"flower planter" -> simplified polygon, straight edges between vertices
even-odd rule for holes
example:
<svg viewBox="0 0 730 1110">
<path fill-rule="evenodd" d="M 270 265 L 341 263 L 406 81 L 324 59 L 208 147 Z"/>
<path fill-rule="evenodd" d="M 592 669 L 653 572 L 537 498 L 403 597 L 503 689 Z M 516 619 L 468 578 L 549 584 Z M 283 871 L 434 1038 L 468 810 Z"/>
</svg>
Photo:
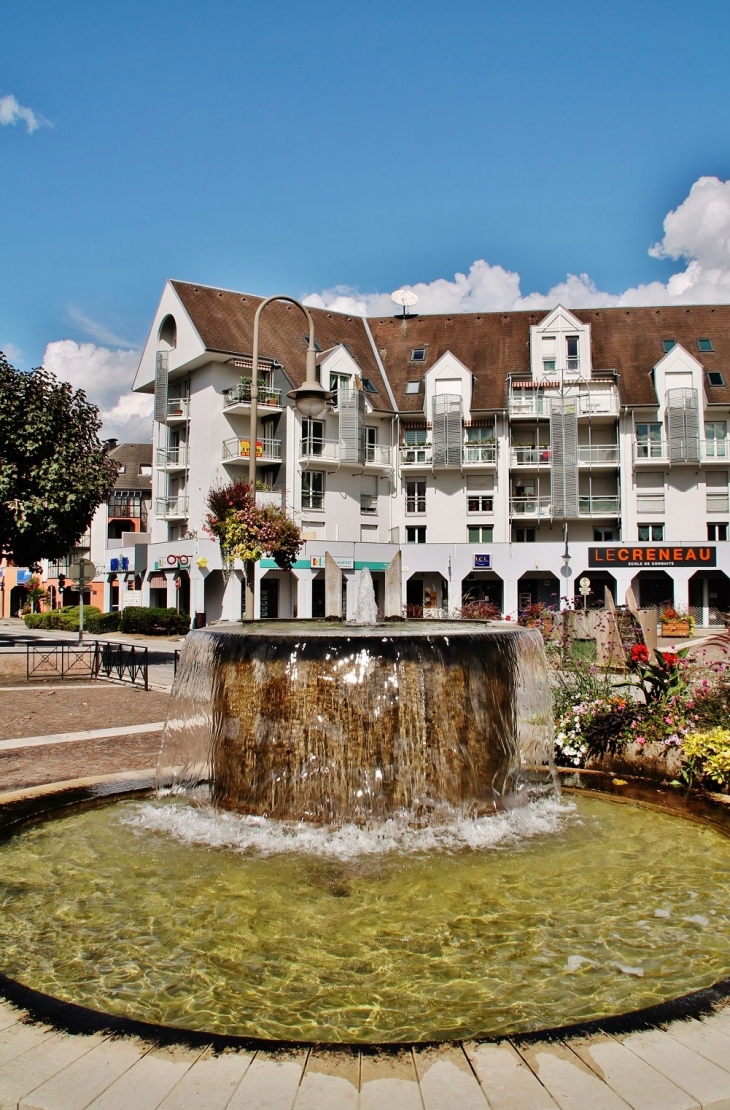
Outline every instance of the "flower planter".
<svg viewBox="0 0 730 1110">
<path fill-rule="evenodd" d="M 662 622 L 662 635 L 665 637 L 688 638 L 692 636 L 692 629 L 689 621 L 679 620 L 672 620 L 670 621 Z"/>
</svg>

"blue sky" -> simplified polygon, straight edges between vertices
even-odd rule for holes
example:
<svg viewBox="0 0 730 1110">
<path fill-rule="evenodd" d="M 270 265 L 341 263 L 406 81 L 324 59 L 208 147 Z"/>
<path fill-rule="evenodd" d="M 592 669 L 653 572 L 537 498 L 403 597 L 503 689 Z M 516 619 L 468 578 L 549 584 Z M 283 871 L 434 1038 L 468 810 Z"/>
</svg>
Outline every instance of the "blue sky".
<svg viewBox="0 0 730 1110">
<path fill-rule="evenodd" d="M 453 304 L 453 289 L 429 284 L 464 272 L 470 292 L 452 307 L 515 307 L 529 299 L 642 298 L 636 289 L 649 282 L 651 298 L 730 299 L 730 193 L 723 184 L 730 176 L 730 5 L 719 0 L 614 2 L 481 2 L 409 4 L 320 2 L 263 4 L 239 0 L 51 3 L 46 0 L 4 0 L 0 99 L 0 158 L 3 265 L 0 270 L 0 342 L 24 368 L 41 362 L 48 345 L 63 341 L 130 353 L 116 368 L 123 375 L 145 336 L 164 281 L 170 276 L 264 293 L 318 294 L 321 301 L 382 311 L 382 294 L 404 283 L 423 284 L 425 309 Z M 665 286 L 695 258 L 702 273 L 690 291 Z M 713 258 L 714 210 L 719 209 L 720 259 Z M 717 186 L 689 194 L 702 177 L 719 178 Z M 665 238 L 665 257 L 649 257 L 648 248 Z M 669 240 L 662 221 L 679 208 Z M 564 283 L 569 275 L 589 275 L 570 290 Z M 475 259 L 488 265 L 470 275 Z"/>
</svg>

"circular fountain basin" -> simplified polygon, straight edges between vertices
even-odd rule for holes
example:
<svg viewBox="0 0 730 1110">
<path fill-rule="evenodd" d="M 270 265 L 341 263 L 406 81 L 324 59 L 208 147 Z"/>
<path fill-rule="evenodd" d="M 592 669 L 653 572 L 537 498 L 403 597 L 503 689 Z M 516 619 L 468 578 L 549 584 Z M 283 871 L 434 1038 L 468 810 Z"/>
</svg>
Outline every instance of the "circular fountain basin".
<svg viewBox="0 0 730 1110">
<path fill-rule="evenodd" d="M 350 1043 L 416 1042 L 533 1031 L 637 1010 L 712 984 L 730 974 L 730 839 L 716 829 L 605 798 L 543 799 L 513 811 L 476 819 L 455 815 L 453 821 L 421 830 L 398 820 L 334 829 L 217 812 L 199 798 L 125 799 L 65 814 L 25 828 L 0 843 L 0 947 L 3 973 L 38 991 L 108 1013 L 184 1029 L 273 1039 Z"/>
</svg>

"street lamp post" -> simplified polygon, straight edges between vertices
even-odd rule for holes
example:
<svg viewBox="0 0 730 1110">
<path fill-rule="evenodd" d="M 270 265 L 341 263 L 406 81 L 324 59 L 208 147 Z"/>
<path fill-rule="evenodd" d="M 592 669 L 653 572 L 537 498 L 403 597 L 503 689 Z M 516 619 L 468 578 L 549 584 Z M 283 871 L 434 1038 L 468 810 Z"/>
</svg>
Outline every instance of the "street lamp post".
<svg viewBox="0 0 730 1110">
<path fill-rule="evenodd" d="M 294 402 L 297 409 L 304 416 L 311 418 L 321 415 L 325 408 L 330 395 L 316 379 L 316 353 L 313 318 L 306 306 L 290 296 L 277 295 L 264 299 L 257 308 L 254 318 L 250 415 L 248 484 L 255 500 L 256 494 L 256 452 L 258 409 L 258 370 L 260 319 L 263 309 L 273 301 L 285 301 L 300 309 L 306 316 L 309 328 L 305 383 L 287 394 Z M 255 563 L 252 559 L 245 562 L 245 621 L 255 620 L 254 601 L 254 585 Z"/>
</svg>

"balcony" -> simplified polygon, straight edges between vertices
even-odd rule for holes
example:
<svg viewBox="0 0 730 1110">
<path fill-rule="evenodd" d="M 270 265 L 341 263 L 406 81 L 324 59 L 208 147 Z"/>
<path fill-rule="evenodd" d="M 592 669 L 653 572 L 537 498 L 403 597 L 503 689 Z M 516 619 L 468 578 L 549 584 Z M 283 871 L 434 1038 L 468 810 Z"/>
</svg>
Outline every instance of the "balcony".
<svg viewBox="0 0 730 1110">
<path fill-rule="evenodd" d="M 250 440 L 234 437 L 223 442 L 222 461 L 229 464 L 248 463 L 250 458 Z M 281 462 L 281 440 L 275 439 L 265 439 L 256 441 L 256 465 L 264 465 Z"/>
<path fill-rule="evenodd" d="M 189 398 L 168 398 L 166 408 L 166 423 L 169 425 L 184 423 L 189 419 Z"/>
<path fill-rule="evenodd" d="M 510 464 L 512 468 L 521 467 L 537 468 L 544 467 L 549 467 L 551 463 L 551 451 L 550 446 L 517 445 L 511 448 L 510 459 Z"/>
<path fill-rule="evenodd" d="M 610 495 L 606 496 L 579 496 L 579 516 L 595 517 L 599 516 L 603 517 L 607 516 L 614 517 L 620 515 L 620 497 L 616 495 Z"/>
<path fill-rule="evenodd" d="M 158 468 L 166 471 L 185 470 L 189 465 L 189 455 L 187 447 L 173 447 L 158 449 L 156 453 L 156 464 Z"/>
<path fill-rule="evenodd" d="M 180 495 L 170 498 L 157 498 L 155 504 L 155 515 L 159 518 L 167 520 L 182 520 L 187 519 L 189 512 L 189 500 L 187 495 Z"/>
<path fill-rule="evenodd" d="M 511 516 L 519 518 L 550 518 L 552 515 L 552 502 L 551 498 L 534 497 L 521 497 L 510 499 L 510 512 Z"/>
<path fill-rule="evenodd" d="M 669 448 L 666 440 L 651 440 L 634 438 L 633 445 L 633 458 L 636 465 L 661 463 L 669 461 Z"/>
<path fill-rule="evenodd" d="M 617 443 L 613 445 L 578 445 L 578 461 L 580 466 L 586 466 L 595 467 L 604 466 L 616 468 L 620 463 L 619 447 Z"/>
<path fill-rule="evenodd" d="M 475 443 L 471 443 L 467 441 L 464 445 L 463 452 L 463 463 L 464 467 L 473 468 L 491 468 L 496 465 L 498 444 L 495 442 Z"/>
<path fill-rule="evenodd" d="M 224 402 L 224 412 L 231 414 L 246 414 L 250 412 L 251 398 L 251 383 L 237 386 L 223 394 Z M 280 389 L 269 387 L 260 383 L 258 390 L 257 407 L 270 411 L 282 411 L 282 393 Z"/>
<path fill-rule="evenodd" d="M 400 457 L 401 467 L 424 469 L 432 468 L 433 462 L 432 446 L 428 444 L 423 445 L 407 446 L 400 446 Z"/>
<path fill-rule="evenodd" d="M 727 467 L 730 462 L 730 440 L 724 440 L 714 439 L 700 441 L 702 463 L 711 464 L 715 463 Z"/>
<path fill-rule="evenodd" d="M 343 458 L 343 445 L 341 441 L 315 438 L 306 438 L 301 440 L 299 454 L 300 463 L 306 467 L 332 469 L 343 467 L 363 467 L 367 470 L 382 470 L 391 469 L 391 447 L 372 444 L 366 445 L 364 461 Z"/>
<path fill-rule="evenodd" d="M 589 416 L 618 416 L 619 412 L 618 396 L 614 387 L 593 388 L 589 386 L 578 392 L 566 391 L 565 395 L 568 411 L 574 411 L 578 417 Z M 551 389 L 544 392 L 529 388 L 521 388 L 513 386 L 509 396 L 509 418 L 550 418 L 553 399 L 558 400 L 561 395 L 558 389 Z"/>
<path fill-rule="evenodd" d="M 365 461 L 366 468 L 390 469 L 392 465 L 392 449 L 387 446 L 382 446 L 374 444 L 366 444 Z"/>
</svg>

